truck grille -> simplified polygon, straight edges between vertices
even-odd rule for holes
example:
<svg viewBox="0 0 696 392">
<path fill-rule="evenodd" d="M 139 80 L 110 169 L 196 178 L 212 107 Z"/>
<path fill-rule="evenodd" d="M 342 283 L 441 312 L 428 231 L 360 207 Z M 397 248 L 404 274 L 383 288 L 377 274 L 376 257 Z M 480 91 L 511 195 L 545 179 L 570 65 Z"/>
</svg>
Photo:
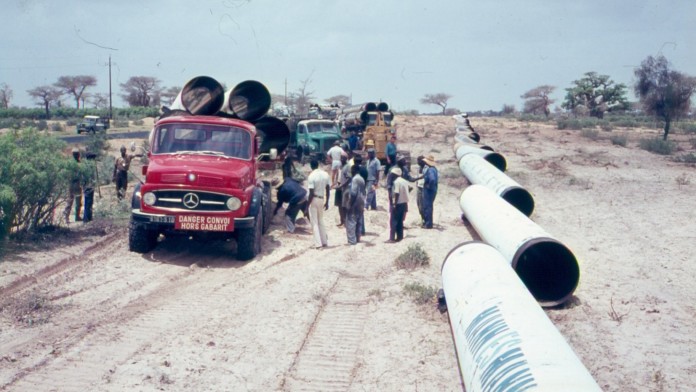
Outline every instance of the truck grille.
<svg viewBox="0 0 696 392">
<path fill-rule="evenodd" d="M 162 190 L 153 192 L 156 196 L 156 200 L 154 207 L 166 209 L 172 209 L 190 211 L 202 211 L 208 212 L 225 211 L 229 211 L 226 205 L 226 202 L 230 196 L 228 195 L 206 192 L 183 190 Z"/>
</svg>

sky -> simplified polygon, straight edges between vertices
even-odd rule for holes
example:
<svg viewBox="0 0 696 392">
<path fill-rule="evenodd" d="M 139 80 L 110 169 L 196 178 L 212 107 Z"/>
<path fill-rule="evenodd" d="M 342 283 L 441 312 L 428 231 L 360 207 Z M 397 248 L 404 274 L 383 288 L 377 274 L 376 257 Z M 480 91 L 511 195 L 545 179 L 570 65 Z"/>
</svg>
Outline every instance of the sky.
<svg viewBox="0 0 696 392">
<path fill-rule="evenodd" d="M 610 76 L 616 83 L 626 83 L 631 101 L 635 70 L 648 55 L 664 55 L 676 70 L 696 77 L 696 0 L 431 0 L 427 1 L 389 0 L 117 0 L 3 0 L 0 15 L 0 84 L 5 83 L 15 92 L 11 106 L 38 107 L 26 91 L 35 87 L 54 84 L 60 76 L 93 75 L 99 84 L 87 90 L 92 93 L 109 93 L 109 61 L 111 57 L 114 106 L 123 106 L 120 85 L 133 76 L 153 76 L 160 80 L 163 87 L 182 86 L 193 77 L 207 75 L 230 87 L 250 78 L 264 83 L 274 95 L 297 91 L 305 80 L 319 103 L 334 95 L 351 95 L 354 104 L 372 101 L 387 101 L 396 111 L 417 110 L 422 113 L 438 112 L 439 107 L 419 103 L 425 94 L 445 93 L 452 96 L 447 106 L 463 111 L 500 110 L 505 105 L 523 106 L 522 94 L 540 85 L 554 85 L 555 106 L 560 106 L 571 83 L 591 71 Z"/>
</svg>

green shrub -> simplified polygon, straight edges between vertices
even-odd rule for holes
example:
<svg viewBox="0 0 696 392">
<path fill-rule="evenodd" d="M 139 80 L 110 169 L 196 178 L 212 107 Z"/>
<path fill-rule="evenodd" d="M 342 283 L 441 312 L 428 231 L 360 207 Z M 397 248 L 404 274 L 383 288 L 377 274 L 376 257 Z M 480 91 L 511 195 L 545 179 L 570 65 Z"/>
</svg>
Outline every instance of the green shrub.
<svg viewBox="0 0 696 392">
<path fill-rule="evenodd" d="M 426 253 L 421 244 L 418 243 L 409 245 L 406 251 L 398 256 L 395 261 L 397 268 L 402 269 L 411 269 L 428 265 L 430 261 L 430 256 Z"/>
<path fill-rule="evenodd" d="M 64 127 L 59 123 L 56 122 L 51 124 L 51 131 L 56 132 L 62 132 L 64 131 Z"/>
<path fill-rule="evenodd" d="M 47 121 L 45 120 L 39 120 L 36 124 L 37 129 L 41 131 L 43 131 L 47 129 L 48 127 Z"/>
<path fill-rule="evenodd" d="M 666 141 L 660 138 L 651 138 L 649 139 L 641 139 L 639 143 L 640 148 L 645 150 L 651 152 L 662 155 L 671 155 L 674 150 L 675 150 L 676 146 L 674 142 L 668 140 Z"/>
<path fill-rule="evenodd" d="M 627 143 L 627 136 L 623 135 L 611 135 L 610 139 L 613 145 L 620 145 L 618 146 L 626 147 Z"/>
<path fill-rule="evenodd" d="M 78 119 L 71 118 L 67 120 L 66 121 L 66 126 L 71 127 L 73 127 L 77 125 L 79 121 Z"/>
<path fill-rule="evenodd" d="M 133 125 L 141 126 L 144 125 L 144 121 L 141 119 L 136 119 L 138 120 L 133 120 Z"/>
<path fill-rule="evenodd" d="M 581 137 L 582 136 L 591 140 L 598 140 L 599 136 L 599 132 L 597 130 L 591 129 L 582 129 L 581 133 Z"/>
<path fill-rule="evenodd" d="M 676 162 L 691 164 L 696 164 L 696 154 L 694 153 L 689 153 L 685 154 L 682 154 L 678 156 L 676 156 L 673 160 Z"/>
<path fill-rule="evenodd" d="M 437 294 L 437 289 L 431 286 L 427 286 L 419 283 L 409 283 L 404 286 L 403 292 L 411 297 L 414 302 L 419 305 L 424 305 L 433 302 Z"/>
<path fill-rule="evenodd" d="M 600 124 L 600 129 L 601 127 L 602 131 L 609 132 L 613 131 L 613 125 L 610 123 L 606 121 L 602 121 Z"/>
</svg>

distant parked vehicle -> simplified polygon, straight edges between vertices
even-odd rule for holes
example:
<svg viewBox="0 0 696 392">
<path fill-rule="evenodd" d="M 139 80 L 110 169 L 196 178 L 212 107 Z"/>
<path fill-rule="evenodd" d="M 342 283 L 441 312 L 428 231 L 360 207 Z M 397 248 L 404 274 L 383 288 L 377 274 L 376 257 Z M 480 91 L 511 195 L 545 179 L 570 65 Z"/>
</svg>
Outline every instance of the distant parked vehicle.
<svg viewBox="0 0 696 392">
<path fill-rule="evenodd" d="M 81 134 L 83 132 L 88 133 L 105 132 L 110 126 L 109 118 L 97 116 L 91 115 L 86 115 L 81 122 L 76 125 L 77 134 Z"/>
</svg>

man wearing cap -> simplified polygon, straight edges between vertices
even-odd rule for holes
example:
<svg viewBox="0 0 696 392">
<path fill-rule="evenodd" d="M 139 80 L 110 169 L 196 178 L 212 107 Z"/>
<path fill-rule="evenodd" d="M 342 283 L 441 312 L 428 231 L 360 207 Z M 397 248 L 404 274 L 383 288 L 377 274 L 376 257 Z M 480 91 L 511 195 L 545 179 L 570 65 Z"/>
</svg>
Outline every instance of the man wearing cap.
<svg viewBox="0 0 696 392">
<path fill-rule="evenodd" d="M 404 236 L 403 231 L 403 225 L 408 209 L 408 195 L 409 189 L 408 182 L 401 177 L 402 173 L 398 167 L 395 167 L 390 170 L 390 176 L 394 176 L 394 179 L 392 188 L 390 212 L 390 237 L 388 242 L 398 242 L 402 240 Z"/>
<path fill-rule="evenodd" d="M 288 176 L 277 190 L 277 203 L 273 215 L 276 215 L 278 211 L 284 203 L 288 202 L 288 206 L 285 211 L 285 222 L 286 228 L 289 233 L 294 233 L 295 229 L 295 221 L 299 212 L 302 211 L 304 216 L 308 205 L 307 198 L 307 191 L 303 188 L 299 182 Z"/>
<path fill-rule="evenodd" d="M 367 188 L 366 209 L 377 210 L 376 197 L 376 190 L 378 186 L 381 167 L 380 161 L 376 157 L 376 152 L 374 148 L 368 148 L 367 174 L 366 190 Z"/>
<path fill-rule="evenodd" d="M 423 201 L 422 199 L 424 220 L 423 227 L 429 229 L 433 228 L 433 211 L 434 201 L 437 194 L 438 184 L 438 173 L 434 156 L 430 155 L 423 158 L 424 165 L 423 178 Z"/>
<path fill-rule="evenodd" d="M 334 143 L 334 146 L 329 149 L 326 154 L 331 162 L 331 172 L 332 170 L 331 181 L 333 185 L 337 184 L 338 179 L 341 168 L 341 156 L 347 156 L 347 154 L 340 145 L 340 141 L 336 140 Z"/>
<path fill-rule="evenodd" d="M 308 203 L 309 216 L 312 226 L 315 245 L 315 248 L 327 247 L 327 235 L 325 226 L 323 220 L 323 211 L 328 209 L 329 204 L 328 202 L 330 195 L 330 178 L 327 172 L 319 168 L 319 163 L 315 158 L 310 163 L 311 172 L 308 178 L 308 186 L 309 190 Z"/>
</svg>

